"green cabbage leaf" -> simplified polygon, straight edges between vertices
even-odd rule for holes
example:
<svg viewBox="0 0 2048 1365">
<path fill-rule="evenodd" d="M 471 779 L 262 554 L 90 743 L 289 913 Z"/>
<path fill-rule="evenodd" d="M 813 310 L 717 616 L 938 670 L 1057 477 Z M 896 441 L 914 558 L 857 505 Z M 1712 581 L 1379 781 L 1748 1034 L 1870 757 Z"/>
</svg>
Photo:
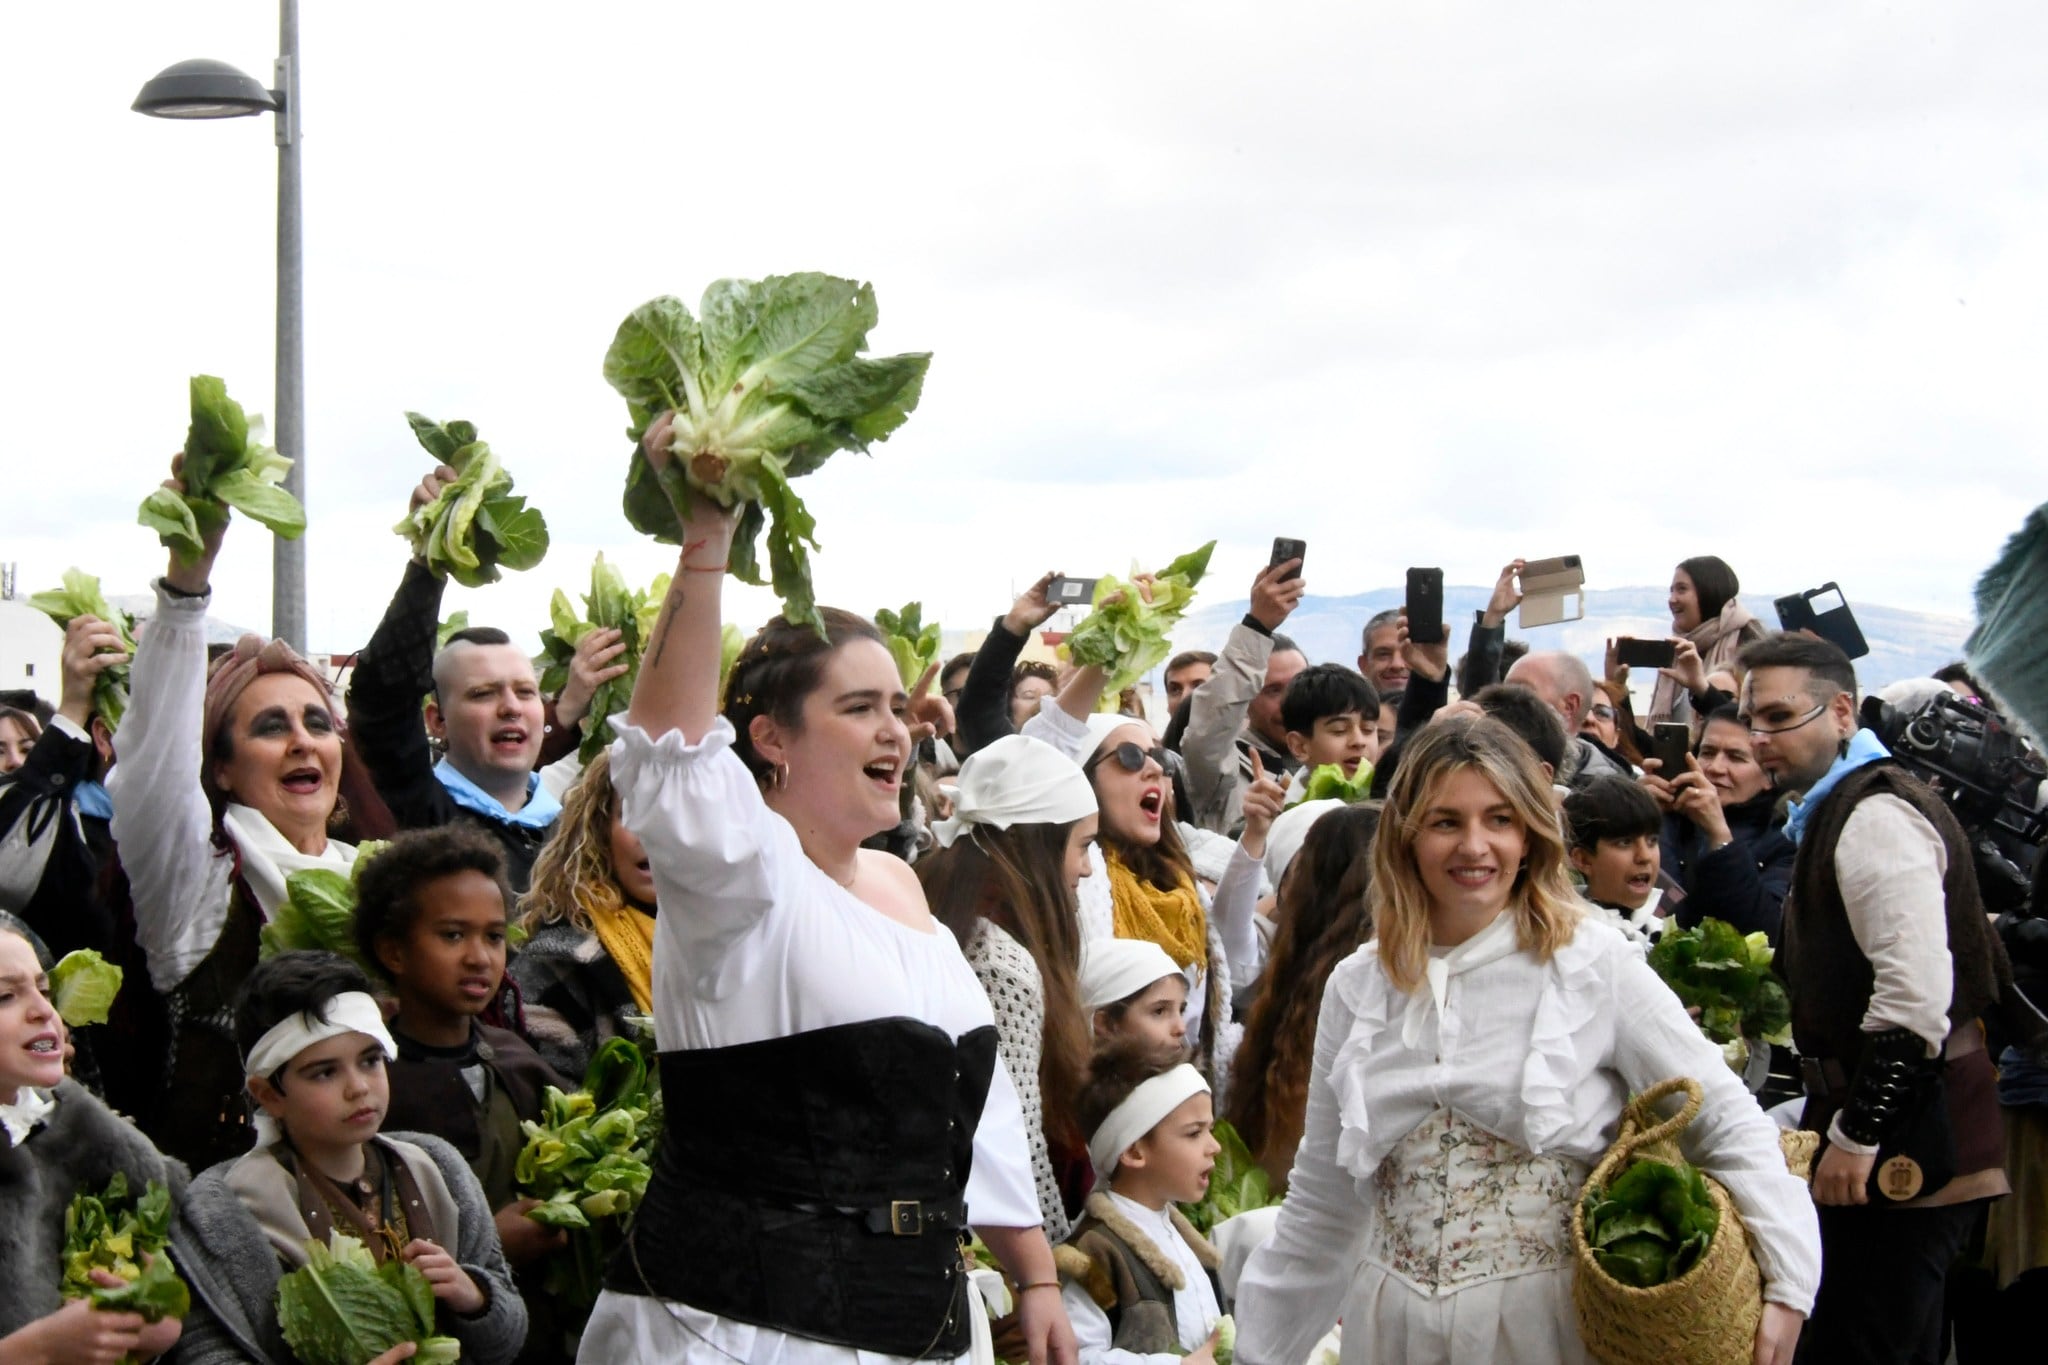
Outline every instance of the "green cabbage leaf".
<svg viewBox="0 0 2048 1365">
<path fill-rule="evenodd" d="M 1790 1042 L 1790 998 L 1772 968 L 1774 952 L 1764 932 L 1744 935 L 1724 921 L 1708 917 L 1691 929 L 1669 929 L 1650 950 L 1649 964 L 1686 1006 L 1700 1008 L 1699 1025 L 1712 1041 L 1724 1045 L 1739 1039 L 1784 1045 Z"/>
<path fill-rule="evenodd" d="M 1207 1236 L 1217 1224 L 1242 1213 L 1278 1204 L 1283 1201 L 1272 1193 L 1269 1177 L 1231 1124 L 1217 1119 L 1211 1132 L 1219 1147 L 1203 1199 L 1196 1203 L 1179 1205 L 1182 1212 L 1199 1232 Z"/>
<path fill-rule="evenodd" d="M 1346 778 L 1341 764 L 1326 764 L 1316 767 L 1306 780 L 1303 796 L 1289 805 L 1288 809 L 1309 802 L 1333 798 L 1352 805 L 1370 799 L 1374 769 L 1371 762 L 1361 759 L 1354 777 Z"/>
<path fill-rule="evenodd" d="M 225 524 L 232 507 L 287 539 L 298 539 L 306 527 L 304 507 L 281 483 L 293 463 L 264 442 L 260 419 L 251 419 L 227 394 L 222 379 L 200 374 L 190 380 L 191 416 L 180 477 L 185 493 L 161 487 L 149 494 L 137 512 L 139 523 L 153 530 L 182 563 L 195 562 L 204 551 L 204 534 Z"/>
<path fill-rule="evenodd" d="M 1146 601 L 1136 585 L 1105 574 L 1097 582 L 1090 613 L 1061 646 L 1066 657 L 1077 666 L 1100 665 L 1108 671 L 1101 709 L 1114 710 L 1120 693 L 1170 657 L 1172 632 L 1193 600 L 1196 585 L 1205 574 L 1216 542 L 1212 541 L 1174 560 L 1153 579 L 1151 601 Z"/>
<path fill-rule="evenodd" d="M 460 1345 L 451 1338 L 434 1336 L 435 1305 L 430 1284 L 418 1269 L 394 1257 L 379 1266 L 360 1240 L 336 1231 L 329 1242 L 308 1241 L 306 1265 L 279 1278 L 277 1293 L 278 1323 L 300 1365 L 362 1365 L 403 1342 L 420 1343 L 413 1360 L 445 1365 L 460 1359 Z"/>
<path fill-rule="evenodd" d="M 133 658 L 135 621 L 131 614 L 111 606 L 103 595 L 99 579 L 74 567 L 65 571 L 61 588 L 32 595 L 29 605 L 49 616 L 61 630 L 67 627 L 73 619 L 87 614 L 111 625 L 120 635 L 123 651 Z M 108 668 L 99 673 L 94 688 L 93 708 L 111 732 L 117 730 L 128 703 L 129 664 L 125 662 Z"/>
<path fill-rule="evenodd" d="M 1588 1244 L 1600 1269 L 1617 1282 L 1634 1288 L 1649 1288 L 1682 1278 L 1700 1261 L 1718 1228 L 1719 1211 L 1700 1171 L 1690 1164 L 1645 1156 L 1634 1161 L 1605 1189 L 1589 1188 L 1579 1210 Z"/>
<path fill-rule="evenodd" d="M 823 629 L 812 586 L 809 551 L 818 547 L 813 518 L 789 481 L 818 469 L 835 451 L 865 450 L 903 425 L 918 402 L 930 355 L 862 356 L 879 315 L 871 285 L 811 272 L 753 280 L 722 279 L 706 289 L 695 317 L 680 299 L 664 296 L 636 308 L 620 326 L 604 361 L 604 377 L 627 400 L 634 450 L 624 496 L 626 518 L 639 530 L 669 544 L 682 542 L 679 508 L 699 493 L 740 512 L 727 568 L 746 583 L 763 584 L 757 545 L 765 528 L 770 575 L 788 621 Z M 673 411 L 669 463 L 659 474 L 636 445 L 659 414 Z"/>
<path fill-rule="evenodd" d="M 364 868 L 386 845 L 385 841 L 367 841 L 357 846 L 357 857 L 347 875 L 328 868 L 304 868 L 287 875 L 286 898 L 259 932 L 259 956 L 265 958 L 292 950 L 323 950 L 343 956 L 377 979 L 382 970 L 365 959 L 357 942 L 354 927 L 357 883 Z"/>
<path fill-rule="evenodd" d="M 550 544 L 544 516 L 512 491 L 513 479 L 470 422 L 456 420 L 442 425 L 413 411 L 405 414 L 420 445 L 439 462 L 455 469 L 459 477 L 430 502 L 414 510 L 393 529 L 410 543 L 414 554 L 434 573 L 472 588 L 498 581 L 501 568 L 526 571 L 541 563 Z"/>
<path fill-rule="evenodd" d="M 124 973 L 120 966 L 109 962 L 96 950 L 73 950 L 56 963 L 49 973 L 49 996 L 52 1005 L 69 1028 L 107 1023 L 110 1009 L 121 988 Z"/>
</svg>

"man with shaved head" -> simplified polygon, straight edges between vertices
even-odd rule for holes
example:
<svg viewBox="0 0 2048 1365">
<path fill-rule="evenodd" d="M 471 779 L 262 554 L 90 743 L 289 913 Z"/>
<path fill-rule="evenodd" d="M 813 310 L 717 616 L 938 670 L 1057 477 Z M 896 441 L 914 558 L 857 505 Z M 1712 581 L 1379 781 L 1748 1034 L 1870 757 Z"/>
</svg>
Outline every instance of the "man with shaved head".
<svg viewBox="0 0 2048 1365">
<path fill-rule="evenodd" d="M 1613 761 L 1578 733 L 1596 694 L 1589 666 L 1576 656 L 1559 650 L 1525 655 L 1508 670 L 1505 683 L 1527 687 L 1558 713 L 1571 740 L 1566 748 L 1565 763 L 1556 776 L 1558 784 L 1577 789 L 1604 772 L 1632 779 L 1633 774 Z"/>
</svg>

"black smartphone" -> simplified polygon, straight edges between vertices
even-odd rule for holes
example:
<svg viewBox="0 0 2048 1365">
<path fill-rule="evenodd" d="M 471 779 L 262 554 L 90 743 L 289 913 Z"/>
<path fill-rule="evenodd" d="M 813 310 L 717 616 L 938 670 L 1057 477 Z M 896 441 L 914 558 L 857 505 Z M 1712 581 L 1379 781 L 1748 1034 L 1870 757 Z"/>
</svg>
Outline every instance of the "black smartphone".
<svg viewBox="0 0 2048 1365">
<path fill-rule="evenodd" d="M 1691 746 L 1690 726 L 1681 722 L 1659 722 L 1654 728 L 1650 757 L 1659 760 L 1658 776 L 1669 781 L 1688 772 L 1687 759 Z"/>
<path fill-rule="evenodd" d="M 1047 601 L 1057 607 L 1086 606 L 1092 603 L 1093 595 L 1099 580 L 1094 578 L 1054 577 L 1046 588 Z"/>
<path fill-rule="evenodd" d="M 1282 537 L 1275 537 L 1268 567 L 1275 567 L 1291 560 L 1304 560 L 1306 545 L 1303 540 Z M 1291 581 L 1301 576 L 1301 565 L 1297 564 L 1295 568 L 1283 575 L 1279 581 Z"/>
<path fill-rule="evenodd" d="M 1840 647 L 1850 660 L 1869 654 L 1869 647 L 1838 585 L 1830 580 L 1818 588 L 1776 599 L 1775 605 L 1781 626 L 1787 632 L 1805 630 Z"/>
<path fill-rule="evenodd" d="M 1653 639 L 1630 637 L 1622 637 L 1616 640 L 1616 659 L 1621 665 L 1663 668 L 1672 666 L 1675 661 L 1675 643 L 1667 639 Z"/>
<path fill-rule="evenodd" d="M 1407 583 L 1405 605 L 1410 641 L 1421 644 L 1444 643 L 1443 599 L 1444 577 L 1442 569 L 1434 567 L 1412 567 L 1407 570 Z"/>
</svg>

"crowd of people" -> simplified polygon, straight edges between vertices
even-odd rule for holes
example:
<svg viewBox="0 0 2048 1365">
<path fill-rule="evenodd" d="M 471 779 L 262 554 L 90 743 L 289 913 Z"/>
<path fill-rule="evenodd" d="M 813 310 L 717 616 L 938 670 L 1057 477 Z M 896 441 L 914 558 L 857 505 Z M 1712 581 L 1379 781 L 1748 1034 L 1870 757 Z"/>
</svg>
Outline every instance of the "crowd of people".
<svg viewBox="0 0 2048 1365">
<path fill-rule="evenodd" d="M 1103 669 L 1020 661 L 1056 608 L 1041 577 L 975 649 L 908 681 L 872 622 L 828 608 L 821 629 L 771 620 L 721 676 L 722 591 L 734 521 L 698 498 L 625 714 L 590 716 L 593 695 L 628 668 L 619 631 L 592 631 L 554 697 L 506 631 L 472 626 L 439 639 L 443 579 L 412 562 L 341 695 L 286 644 L 249 637 L 209 662 L 203 627 L 224 524 L 165 571 L 131 662 L 108 622 L 70 622 L 56 707 L 0 709 L 0 1199 L 0 1361 L 290 1362 L 276 1286 L 335 1231 L 425 1274 L 439 1329 L 473 1362 L 779 1361 L 986 1356 L 1042 1362 L 1301 1365 L 1340 1322 L 1344 1361 L 1588 1360 L 1573 1302 L 1572 1212 L 1631 1095 L 1678 1076 L 1703 1091 L 1684 1153 L 1728 1193 L 1761 1273 L 1758 1362 L 1975 1359 L 2043 1281 L 2048 1027 L 2023 994 L 2042 964 L 2007 948 L 1979 884 L 1988 839 L 1869 729 L 1853 664 L 1831 643 L 1761 627 L 1720 558 L 1685 559 L 1670 583 L 1672 655 L 1637 717 L 1627 671 L 1507 639 L 1523 563 L 1505 565 L 1457 660 L 1392 610 L 1362 623 L 1357 665 L 1310 661 L 1283 629 L 1308 587 L 1297 560 L 1264 568 L 1219 648 L 1178 652 L 1163 666 L 1164 726 Z M 594 1306 L 564 1303 L 545 1271 L 564 1244 L 515 1173 L 527 1124 L 615 1038 L 653 1039 L 665 1119 L 651 1178 Z M 67 1202 L 115 1175 L 168 1187 L 189 1313 L 159 1322 L 61 1297 Z M 1715 918 L 1774 944 L 1791 1003 L 1793 1042 L 1736 1071 L 1646 959 L 1659 935 Z M 342 873 L 354 888 L 353 952 L 273 951 L 264 937 L 305 869 Z M 1205 1195 L 1225 1118 L 1285 1203 L 1203 1233 L 1180 1210 Z M 91 948 L 126 970 L 108 1022 L 67 1030 L 49 1000 L 52 963 Z M 1939 691 L 1992 707 L 1963 669 L 1885 692 L 1908 711 Z M 92 707 L 98 674 L 126 662 L 131 700 L 115 734 Z M 962 1246 L 971 1233 L 1008 1282 L 991 1325 Z M 2003 843 L 2025 900 L 2006 919 L 2041 920 L 2034 845 Z M 1809 1182 L 1787 1168 L 1780 1132 L 1823 1135 Z M 1682 771 L 1651 755 L 1657 724 L 1687 727 Z M 579 729 L 610 722 L 616 742 L 580 764 Z M 418 508 L 455 475 L 440 467 L 412 492 Z"/>
</svg>

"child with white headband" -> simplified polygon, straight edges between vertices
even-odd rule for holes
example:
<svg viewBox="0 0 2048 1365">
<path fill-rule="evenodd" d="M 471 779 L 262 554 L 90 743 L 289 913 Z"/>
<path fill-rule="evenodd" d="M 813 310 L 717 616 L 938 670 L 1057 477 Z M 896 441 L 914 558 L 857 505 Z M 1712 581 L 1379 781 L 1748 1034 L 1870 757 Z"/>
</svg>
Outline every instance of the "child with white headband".
<svg viewBox="0 0 2048 1365">
<path fill-rule="evenodd" d="M 179 1260 L 194 1288 L 194 1312 L 187 1320 L 180 1361 L 223 1362 L 253 1358 L 287 1359 L 276 1322 L 276 1288 L 282 1274 L 306 1265 L 308 1241 L 326 1242 L 335 1231 L 358 1238 L 379 1264 L 398 1256 L 425 1274 L 437 1303 L 436 1332 L 456 1338 L 471 1365 L 501 1365 L 519 1354 L 528 1317 L 503 1256 L 490 1208 L 468 1164 L 450 1144 L 423 1134 L 379 1135 L 390 1097 L 385 1066 L 398 1052 L 364 974 L 344 958 L 323 952 L 289 952 L 264 960 L 251 973 L 236 1004 L 235 1035 L 244 1052 L 249 1091 L 259 1108 L 256 1150 L 194 1178 L 184 1211 L 201 1254 Z M 404 1359 L 402 1346 L 371 1365 Z"/>
<path fill-rule="evenodd" d="M 1213 1119 L 1209 1086 L 1194 1067 L 1183 1062 L 1163 1069 L 1141 1047 L 1125 1046 L 1099 1053 L 1080 1105 L 1091 1131 L 1089 1150 L 1098 1183 L 1069 1242 L 1055 1250 L 1064 1301 L 1077 1337 L 1081 1365 L 1212 1365 L 1221 1310 L 1216 1252 L 1174 1205 L 1202 1199 L 1219 1146 L 1211 1134 Z"/>
</svg>

